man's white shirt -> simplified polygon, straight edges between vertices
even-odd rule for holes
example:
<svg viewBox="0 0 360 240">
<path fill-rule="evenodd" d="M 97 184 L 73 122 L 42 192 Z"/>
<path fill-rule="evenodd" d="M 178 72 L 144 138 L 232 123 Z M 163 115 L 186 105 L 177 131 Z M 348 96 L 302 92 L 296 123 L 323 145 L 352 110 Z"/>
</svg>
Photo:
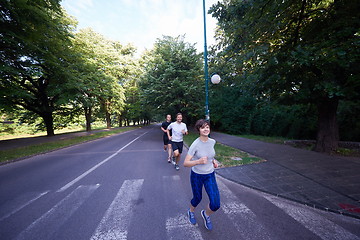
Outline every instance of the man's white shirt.
<svg viewBox="0 0 360 240">
<path fill-rule="evenodd" d="M 181 123 L 175 122 L 174 122 L 170 124 L 167 129 L 170 130 L 171 128 L 172 132 L 172 141 L 175 142 L 182 142 L 183 140 L 183 135 L 182 131 L 186 132 L 188 131 L 187 128 L 186 124 L 182 122 Z"/>
</svg>

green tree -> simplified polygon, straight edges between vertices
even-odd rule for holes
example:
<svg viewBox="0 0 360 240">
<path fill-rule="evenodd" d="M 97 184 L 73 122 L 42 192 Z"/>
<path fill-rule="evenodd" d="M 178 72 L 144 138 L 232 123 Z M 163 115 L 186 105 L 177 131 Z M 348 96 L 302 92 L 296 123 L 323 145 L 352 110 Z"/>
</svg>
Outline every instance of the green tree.
<svg viewBox="0 0 360 240">
<path fill-rule="evenodd" d="M 126 95 L 126 105 L 123 113 L 128 125 L 130 120 L 135 124 L 137 122 L 139 123 L 141 119 L 142 115 L 142 108 L 140 98 L 140 93 L 136 83 L 134 82 L 129 82 L 127 87 L 126 90 L 125 97 Z"/>
<path fill-rule="evenodd" d="M 150 106 L 154 109 L 154 114 L 159 114 L 163 115 L 167 113 L 175 114 L 178 112 L 182 112 L 189 122 L 198 117 L 203 113 L 203 102 L 202 72 L 202 59 L 200 54 L 197 54 L 194 46 L 184 41 L 184 36 L 175 37 L 163 36 L 163 39 L 157 39 L 153 49 L 144 56 L 144 73 L 140 85 L 142 97 L 144 98 L 144 104 Z"/>
<path fill-rule="evenodd" d="M 258 92 L 257 97 L 289 104 L 314 104 L 317 108 L 318 124 L 316 150 L 322 152 L 330 152 L 337 149 L 339 137 L 337 118 L 338 105 L 340 100 L 354 101 L 359 98 L 360 86 L 359 72 L 360 48 L 360 2 L 348 0 L 304 0 L 300 1 L 290 0 L 281 1 L 273 0 L 252 0 L 248 1 L 226 0 L 213 6 L 210 12 L 219 20 L 219 29 L 218 34 L 220 41 L 218 47 L 221 51 L 221 56 L 226 59 L 250 86 Z"/>
<path fill-rule="evenodd" d="M 117 42 L 106 39 L 101 35 L 88 28 L 80 30 L 76 35 L 75 43 L 76 49 L 82 58 L 79 64 L 74 63 L 77 67 L 75 71 L 78 77 L 78 102 L 85 111 L 87 130 L 91 130 L 91 125 L 93 109 L 99 107 L 105 115 L 108 129 L 111 127 L 112 114 L 119 114 L 124 109 L 125 103 L 125 91 L 124 86 L 127 80 L 133 76 L 135 65 L 134 56 L 135 48 L 130 45 L 124 46 Z"/>
<path fill-rule="evenodd" d="M 73 86 L 71 77 L 68 73 L 69 66 L 68 61 L 73 57 L 71 49 L 70 34 L 72 29 L 71 20 L 65 16 L 62 11 L 58 0 L 41 1 L 29 0 L 19 0 L 17 1 L 1 1 L 0 8 L 0 33 L 1 37 L 0 44 L 0 75 L 1 79 L 0 88 L 0 106 L 3 110 L 10 111 L 17 109 L 25 109 L 40 116 L 43 120 L 47 131 L 48 136 L 54 135 L 53 116 L 53 112 L 62 112 L 64 106 L 73 95 Z"/>
</svg>

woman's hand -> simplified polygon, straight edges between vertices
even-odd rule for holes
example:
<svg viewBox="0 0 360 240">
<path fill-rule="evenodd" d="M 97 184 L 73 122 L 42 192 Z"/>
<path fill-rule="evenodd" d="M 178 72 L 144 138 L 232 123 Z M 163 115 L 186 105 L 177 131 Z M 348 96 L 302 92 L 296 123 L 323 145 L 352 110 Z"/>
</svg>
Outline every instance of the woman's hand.
<svg viewBox="0 0 360 240">
<path fill-rule="evenodd" d="M 208 160 L 207 157 L 203 157 L 199 159 L 198 160 L 198 164 L 206 164 Z"/>
<path fill-rule="evenodd" d="M 216 161 L 214 158 L 213 163 L 214 168 L 218 168 L 219 164 L 218 165 L 217 159 Z"/>
</svg>

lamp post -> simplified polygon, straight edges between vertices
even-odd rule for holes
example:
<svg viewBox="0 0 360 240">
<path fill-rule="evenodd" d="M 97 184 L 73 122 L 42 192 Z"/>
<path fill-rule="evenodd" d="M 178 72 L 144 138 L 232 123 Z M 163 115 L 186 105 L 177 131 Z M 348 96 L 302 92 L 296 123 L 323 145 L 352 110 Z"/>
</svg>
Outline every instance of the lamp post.
<svg viewBox="0 0 360 240">
<path fill-rule="evenodd" d="M 209 80 L 208 67 L 207 48 L 206 29 L 206 15 L 205 0 L 203 0 L 203 12 L 204 32 L 204 70 L 205 90 L 205 119 L 209 121 L 210 121 L 210 117 L 209 100 Z M 219 83 L 221 79 L 219 75 L 215 74 L 211 77 L 211 81 L 213 84 L 217 84 Z"/>
</svg>

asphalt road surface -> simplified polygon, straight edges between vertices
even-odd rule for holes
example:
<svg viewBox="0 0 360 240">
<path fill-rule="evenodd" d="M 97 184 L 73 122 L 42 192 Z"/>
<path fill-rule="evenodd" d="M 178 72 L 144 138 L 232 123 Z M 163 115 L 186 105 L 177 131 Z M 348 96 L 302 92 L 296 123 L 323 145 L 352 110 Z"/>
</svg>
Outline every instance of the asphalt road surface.
<svg viewBox="0 0 360 240">
<path fill-rule="evenodd" d="M 0 239 L 37 239 L 72 239 L 76 240 L 87 239 L 152 239 L 249 239 L 253 240 L 262 239 L 346 239 L 353 240 L 360 239 L 360 220 L 311 208 L 244 187 L 219 177 L 217 178 L 221 196 L 221 207 L 212 217 L 214 229 L 209 232 L 204 226 L 200 212 L 208 203 L 206 193 L 196 211 L 197 225 L 192 225 L 188 222 L 186 213 L 192 195 L 189 182 L 190 169 L 184 167 L 180 163 L 180 171 L 176 171 L 172 164 L 167 163 L 167 155 L 163 150 L 161 126 L 150 126 L 139 129 L 36 156 L 6 165 L 0 166 Z M 185 148 L 182 160 L 187 152 Z"/>
</svg>

